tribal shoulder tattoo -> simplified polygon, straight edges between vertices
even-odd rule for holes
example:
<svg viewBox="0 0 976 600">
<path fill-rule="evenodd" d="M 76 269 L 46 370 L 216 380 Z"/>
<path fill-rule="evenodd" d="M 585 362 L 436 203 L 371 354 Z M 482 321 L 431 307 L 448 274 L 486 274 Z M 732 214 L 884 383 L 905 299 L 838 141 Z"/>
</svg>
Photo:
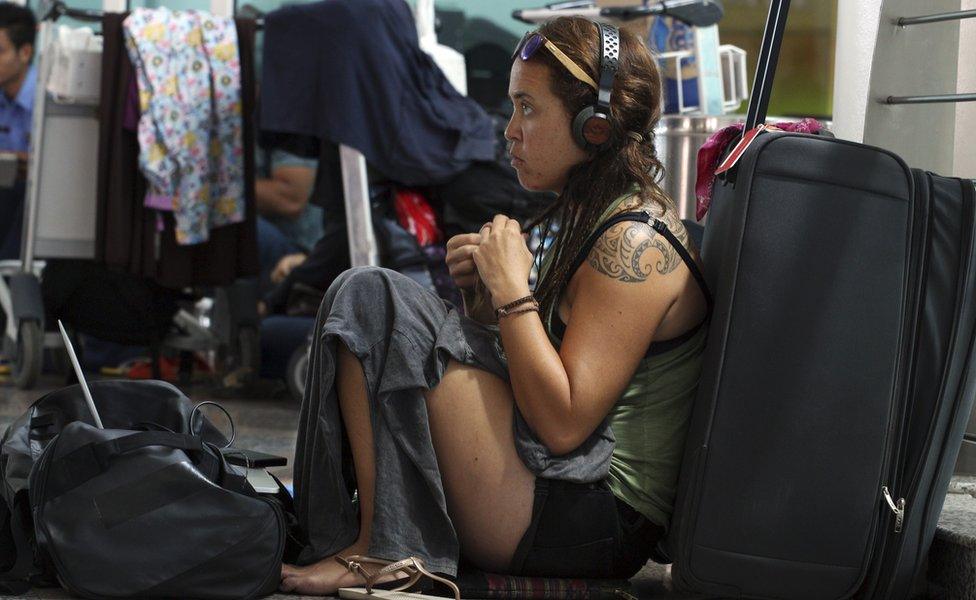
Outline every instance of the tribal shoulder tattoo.
<svg viewBox="0 0 976 600">
<path fill-rule="evenodd" d="M 617 224 L 607 230 L 598 240 L 588 256 L 588 263 L 599 272 L 622 282 L 637 283 L 647 280 L 653 269 L 663 276 L 672 273 L 682 260 L 677 252 L 664 236 L 657 233 L 649 224 L 636 221 L 626 221 Z M 673 211 L 666 211 L 658 207 L 645 207 L 641 207 L 663 221 L 683 245 L 687 246 L 687 232 Z"/>
</svg>

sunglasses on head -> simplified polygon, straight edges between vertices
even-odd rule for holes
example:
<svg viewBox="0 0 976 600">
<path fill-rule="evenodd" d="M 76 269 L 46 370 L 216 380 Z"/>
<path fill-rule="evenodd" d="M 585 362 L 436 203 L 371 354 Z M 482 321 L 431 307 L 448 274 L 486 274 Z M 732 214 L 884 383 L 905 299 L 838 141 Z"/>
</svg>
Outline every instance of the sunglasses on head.
<svg viewBox="0 0 976 600">
<path fill-rule="evenodd" d="M 517 56 L 525 61 L 530 59 L 541 47 L 545 47 L 572 75 L 582 82 L 588 85 L 596 91 L 600 88 L 593 79 L 580 67 L 554 44 L 541 34 L 537 32 L 528 32 L 523 37 L 510 58 L 514 61 Z"/>
</svg>

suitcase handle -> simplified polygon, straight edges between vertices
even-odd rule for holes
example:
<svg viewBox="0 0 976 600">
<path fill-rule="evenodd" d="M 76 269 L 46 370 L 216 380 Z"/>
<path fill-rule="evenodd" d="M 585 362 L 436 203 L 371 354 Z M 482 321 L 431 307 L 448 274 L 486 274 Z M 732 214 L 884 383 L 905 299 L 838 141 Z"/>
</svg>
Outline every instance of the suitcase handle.
<svg viewBox="0 0 976 600">
<path fill-rule="evenodd" d="M 772 0 L 762 40 L 753 87 L 753 92 L 750 101 L 744 131 L 746 132 L 765 122 L 776 68 L 790 5 L 790 0 Z"/>
</svg>

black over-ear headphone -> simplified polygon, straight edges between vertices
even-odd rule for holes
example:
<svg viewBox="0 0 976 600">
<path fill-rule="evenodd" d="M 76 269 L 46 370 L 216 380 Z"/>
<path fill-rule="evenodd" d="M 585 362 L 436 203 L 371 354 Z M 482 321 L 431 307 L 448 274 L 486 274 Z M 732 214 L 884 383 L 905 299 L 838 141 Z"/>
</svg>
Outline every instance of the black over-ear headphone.
<svg viewBox="0 0 976 600">
<path fill-rule="evenodd" d="M 573 120 L 572 129 L 574 140 L 583 148 L 589 150 L 598 149 L 610 141 L 612 130 L 609 120 L 610 114 L 610 100 L 615 74 L 618 68 L 620 50 L 619 31 L 616 27 L 603 23 L 596 23 L 600 31 L 601 43 L 601 51 L 599 85 L 596 104 L 582 109 Z"/>
</svg>

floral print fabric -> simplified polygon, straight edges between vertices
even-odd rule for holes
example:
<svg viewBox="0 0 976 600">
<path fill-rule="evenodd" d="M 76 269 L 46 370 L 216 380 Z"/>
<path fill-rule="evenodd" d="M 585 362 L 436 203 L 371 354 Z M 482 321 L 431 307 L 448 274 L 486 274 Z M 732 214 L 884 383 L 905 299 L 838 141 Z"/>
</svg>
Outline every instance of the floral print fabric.
<svg viewBox="0 0 976 600">
<path fill-rule="evenodd" d="M 242 107 L 239 53 L 235 26 L 232 20 L 193 10 L 175 12 L 165 8 L 153 9 L 136 8 L 125 20 L 123 26 L 128 54 L 136 70 L 141 114 L 137 130 L 140 149 L 140 166 L 149 184 L 146 206 L 174 212 L 177 243 L 185 245 L 206 242 L 212 228 L 243 221 L 245 216 Z"/>
</svg>

